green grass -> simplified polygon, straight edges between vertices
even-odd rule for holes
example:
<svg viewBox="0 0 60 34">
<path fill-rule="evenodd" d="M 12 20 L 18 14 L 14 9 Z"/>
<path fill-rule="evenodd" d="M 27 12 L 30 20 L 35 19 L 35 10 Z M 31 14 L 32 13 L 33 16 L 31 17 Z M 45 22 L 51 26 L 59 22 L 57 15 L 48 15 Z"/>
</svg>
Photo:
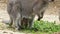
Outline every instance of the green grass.
<svg viewBox="0 0 60 34">
<path fill-rule="evenodd" d="M 60 24 L 58 25 L 57 26 L 55 22 L 50 22 L 41 20 L 39 21 L 35 21 L 33 27 L 33 29 L 29 30 L 31 29 L 23 29 L 18 32 L 21 32 L 34 34 L 52 34 L 54 32 L 60 32 Z M 6 27 L 4 24 L 0 23 L 0 29 L 6 29 L 14 31 L 17 31 L 13 29 L 14 28 Z"/>
<path fill-rule="evenodd" d="M 55 20 L 54 22 L 50 22 L 41 20 L 40 21 L 36 21 L 35 20 L 34 25 L 32 30 L 26 30 L 29 32 L 33 32 L 31 33 L 38 34 L 36 33 L 40 34 L 38 33 L 42 34 L 46 33 L 47 34 L 52 34 L 54 32 L 60 32 L 60 24 L 58 25 L 57 26 Z"/>
<path fill-rule="evenodd" d="M 38 31 L 45 32 L 60 32 L 60 24 L 58 25 L 57 26 L 55 22 L 52 22 L 44 21 L 40 20 L 42 21 L 35 21 L 34 23 L 34 27 L 32 28 L 36 28 Z"/>
<path fill-rule="evenodd" d="M 55 20 L 54 22 L 50 22 L 41 20 L 39 21 L 35 21 L 33 27 L 33 29 L 31 30 L 28 29 L 28 31 L 26 28 L 25 32 L 35 34 L 51 34 L 55 32 L 60 32 L 60 24 L 58 25 L 57 26 Z M 24 31 L 23 29 L 22 33 Z"/>
</svg>

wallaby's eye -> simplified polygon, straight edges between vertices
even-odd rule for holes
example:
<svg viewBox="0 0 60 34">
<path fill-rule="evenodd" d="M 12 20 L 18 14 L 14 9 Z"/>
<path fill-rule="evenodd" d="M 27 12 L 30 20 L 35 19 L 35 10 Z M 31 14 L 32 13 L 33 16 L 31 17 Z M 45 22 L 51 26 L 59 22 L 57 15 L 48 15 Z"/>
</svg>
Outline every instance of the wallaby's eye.
<svg viewBox="0 0 60 34">
<path fill-rule="evenodd" d="M 53 2 L 55 0 L 49 0 L 47 1 Z"/>
</svg>

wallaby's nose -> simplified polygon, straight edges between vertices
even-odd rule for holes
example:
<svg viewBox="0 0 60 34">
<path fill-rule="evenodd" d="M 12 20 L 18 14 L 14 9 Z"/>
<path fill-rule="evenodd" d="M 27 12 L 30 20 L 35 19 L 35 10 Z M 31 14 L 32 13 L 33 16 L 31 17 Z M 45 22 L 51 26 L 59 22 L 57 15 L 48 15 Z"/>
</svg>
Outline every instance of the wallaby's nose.
<svg viewBox="0 0 60 34">
<path fill-rule="evenodd" d="M 53 2 L 54 0 L 51 1 Z"/>
</svg>

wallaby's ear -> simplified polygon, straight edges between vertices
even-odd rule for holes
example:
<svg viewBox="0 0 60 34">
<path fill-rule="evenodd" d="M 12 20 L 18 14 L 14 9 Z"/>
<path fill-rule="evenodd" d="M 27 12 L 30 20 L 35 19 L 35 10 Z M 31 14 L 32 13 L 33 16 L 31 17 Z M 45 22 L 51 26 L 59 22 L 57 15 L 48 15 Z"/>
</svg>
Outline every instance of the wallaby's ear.
<svg viewBox="0 0 60 34">
<path fill-rule="evenodd" d="M 49 2 L 53 2 L 55 0 L 43 0 Z"/>
</svg>

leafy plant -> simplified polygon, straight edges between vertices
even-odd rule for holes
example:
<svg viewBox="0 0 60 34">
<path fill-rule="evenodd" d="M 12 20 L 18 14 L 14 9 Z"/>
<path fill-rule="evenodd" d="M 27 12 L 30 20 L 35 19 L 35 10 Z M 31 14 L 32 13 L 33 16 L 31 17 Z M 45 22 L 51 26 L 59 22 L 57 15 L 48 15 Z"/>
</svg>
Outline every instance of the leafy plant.
<svg viewBox="0 0 60 34">
<path fill-rule="evenodd" d="M 39 21 L 35 21 L 34 24 L 33 28 L 37 29 L 38 31 L 45 32 L 56 32 L 60 31 L 60 25 L 56 25 L 55 22 L 50 22 L 41 20 Z"/>
</svg>

